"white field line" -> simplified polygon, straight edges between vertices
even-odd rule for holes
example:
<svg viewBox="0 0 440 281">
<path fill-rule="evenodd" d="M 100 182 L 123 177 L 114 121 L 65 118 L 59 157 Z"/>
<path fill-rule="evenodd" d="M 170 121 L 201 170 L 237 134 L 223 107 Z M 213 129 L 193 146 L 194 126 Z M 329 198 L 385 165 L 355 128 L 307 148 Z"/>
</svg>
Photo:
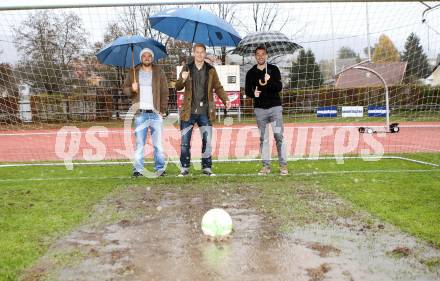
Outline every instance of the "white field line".
<svg viewBox="0 0 440 281">
<path fill-rule="evenodd" d="M 343 158 L 344 160 L 351 159 L 372 160 L 391 159 L 395 159 L 407 161 L 430 166 L 439 167 L 440 165 L 434 163 L 398 156 L 362 156 L 364 157 L 356 156 L 344 156 Z M 55 163 L 22 163 L 4 164 L 0 164 L 0 168 L 17 167 L 26 167 L 61 166 L 65 166 L 65 163 L 61 162 Z M 133 164 L 129 161 L 104 161 L 102 162 L 73 162 L 73 166 L 87 166 L 122 165 Z M 219 163 L 226 163 L 249 162 L 258 162 L 262 159 L 254 158 L 243 158 L 241 159 L 213 159 L 212 162 Z M 318 158 L 302 157 L 304 158 L 292 157 L 287 158 L 288 161 L 306 161 L 331 160 L 336 160 L 336 157 L 326 156 L 322 156 Z M 168 165 L 171 164 L 179 165 L 179 159 L 168 159 Z M 195 159 L 190 162 L 194 163 L 198 163 L 202 160 L 198 159 Z M 145 161 L 144 165 L 145 164 L 154 164 L 154 161 Z"/>
<path fill-rule="evenodd" d="M 313 172 L 291 172 L 286 176 L 281 176 L 275 173 L 265 176 L 260 176 L 256 173 L 247 173 L 239 174 L 233 173 L 217 174 L 212 178 L 221 177 L 255 177 L 255 176 L 263 178 L 266 177 L 277 177 L 312 176 L 326 175 L 349 174 L 379 174 L 402 173 L 439 173 L 440 171 L 436 169 L 430 170 L 431 169 L 425 170 L 404 169 L 400 170 L 350 170 Z M 89 180 L 124 179 L 130 179 L 130 176 L 117 176 L 113 177 L 109 176 L 110 177 L 71 177 L 39 178 L 17 179 L 0 179 L 0 182 L 12 182 L 35 181 L 51 181 L 74 180 Z M 186 177 L 182 177 L 182 181 L 196 177 L 197 178 L 207 178 L 206 176 L 201 174 L 196 173 L 190 175 Z M 169 175 L 164 178 L 180 178 L 176 175 Z M 139 181 L 151 179 L 151 178 L 146 177 L 138 179 Z"/>
</svg>

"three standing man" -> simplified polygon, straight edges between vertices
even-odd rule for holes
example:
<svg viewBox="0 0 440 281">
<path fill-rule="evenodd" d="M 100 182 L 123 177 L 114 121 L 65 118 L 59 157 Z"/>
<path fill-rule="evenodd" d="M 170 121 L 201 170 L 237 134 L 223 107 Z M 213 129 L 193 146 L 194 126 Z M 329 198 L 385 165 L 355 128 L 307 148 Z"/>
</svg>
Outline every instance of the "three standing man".
<svg viewBox="0 0 440 281">
<path fill-rule="evenodd" d="M 198 43 L 193 46 L 193 62 L 184 66 L 175 85 L 177 91 L 185 89 L 180 114 L 181 148 L 180 158 L 181 168 L 179 176 L 188 176 L 191 158 L 191 141 L 194 124 L 198 125 L 202 138 L 202 174 L 213 177 L 212 166 L 212 149 L 211 145 L 212 131 L 212 124 L 215 120 L 216 111 L 215 109 L 214 92 L 225 105 L 227 110 L 232 106 L 225 92 L 214 67 L 205 62 L 206 54 L 206 46 Z M 123 85 L 123 92 L 132 99 L 133 104 L 137 107 L 134 121 L 135 129 L 136 147 L 133 166 L 133 177 L 144 176 L 144 148 L 148 131 L 150 129 L 154 150 L 155 176 L 165 176 L 165 158 L 162 143 L 163 119 L 166 115 L 169 94 L 167 81 L 164 71 L 158 66 L 153 64 L 154 54 L 152 50 L 145 48 L 140 53 L 141 64 L 135 68 L 136 81 L 130 71 Z M 272 125 L 278 153 L 281 175 L 288 175 L 286 154 L 283 142 L 283 122 L 281 101 L 279 93 L 282 89 L 281 75 L 277 66 L 267 63 L 267 51 L 265 47 L 257 47 L 255 54 L 257 64 L 250 69 L 246 76 L 245 91 L 246 95 L 254 99 L 254 110 L 260 134 L 260 149 L 263 166 L 258 174 L 263 175 L 271 174 L 269 143 L 269 123 Z"/>
</svg>

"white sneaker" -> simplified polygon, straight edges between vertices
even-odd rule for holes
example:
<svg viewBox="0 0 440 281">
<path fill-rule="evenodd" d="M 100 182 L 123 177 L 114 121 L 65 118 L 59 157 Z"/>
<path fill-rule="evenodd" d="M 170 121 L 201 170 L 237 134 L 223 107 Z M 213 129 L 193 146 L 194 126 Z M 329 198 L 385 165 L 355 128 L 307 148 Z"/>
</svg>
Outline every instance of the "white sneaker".
<svg viewBox="0 0 440 281">
<path fill-rule="evenodd" d="M 269 166 L 263 166 L 259 172 L 258 171 L 258 175 L 267 175 L 271 173 L 271 167 Z"/>
<path fill-rule="evenodd" d="M 185 168 L 182 168 L 180 173 L 179 173 L 178 177 L 184 177 L 189 175 L 189 170 Z"/>
<path fill-rule="evenodd" d="M 207 176 L 217 176 L 212 172 L 211 168 L 205 168 L 202 170 L 202 174 L 206 175 Z"/>
</svg>

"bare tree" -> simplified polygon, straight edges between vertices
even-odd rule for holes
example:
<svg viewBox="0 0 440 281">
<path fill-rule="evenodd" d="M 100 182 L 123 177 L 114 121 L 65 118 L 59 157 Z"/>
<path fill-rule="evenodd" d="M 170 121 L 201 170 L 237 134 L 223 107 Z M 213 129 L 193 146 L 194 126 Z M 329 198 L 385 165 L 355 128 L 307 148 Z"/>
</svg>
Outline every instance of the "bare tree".
<svg viewBox="0 0 440 281">
<path fill-rule="evenodd" d="M 107 44 L 111 42 L 117 38 L 124 35 L 124 32 L 121 27 L 118 23 L 110 23 L 107 27 L 104 36 L 104 44 Z"/>
<path fill-rule="evenodd" d="M 167 41 L 168 37 L 151 28 L 148 18 L 162 9 L 161 7 L 143 6 L 133 6 L 131 7 L 126 7 L 120 17 L 118 22 L 111 23 L 107 26 L 103 42 L 95 42 L 94 48 L 96 52 L 104 46 L 119 37 L 125 35 L 142 35 L 148 38 L 152 38 L 158 40 L 159 42 L 163 42 Z M 116 67 L 116 79 L 114 79 L 114 73 L 110 72 L 106 73 L 105 78 L 117 87 L 120 87 L 126 71 L 120 67 Z"/>
<path fill-rule="evenodd" d="M 60 64 L 66 68 L 74 57 L 78 57 L 81 51 L 87 44 L 87 39 L 85 30 L 83 29 L 81 20 L 78 15 L 71 13 L 63 13 L 59 15 L 49 13 L 48 11 L 42 11 L 29 16 L 15 31 L 16 35 L 15 40 L 19 51 L 22 51 L 24 59 L 28 59 L 30 55 L 34 59 L 51 60 Z"/>
<path fill-rule="evenodd" d="M 168 42 L 169 38 L 168 36 L 153 29 L 152 28 L 149 21 L 150 16 L 151 16 L 163 10 L 165 6 L 158 6 L 160 7 L 154 6 L 140 6 L 139 8 L 139 12 L 141 16 L 141 18 L 143 22 L 142 27 L 143 31 L 143 35 L 147 37 L 152 38 L 156 40 L 165 44 Z"/>
<path fill-rule="evenodd" d="M 18 28 L 14 28 L 15 34 L 15 40 L 18 50 L 22 52 L 22 56 L 23 60 L 27 60 L 31 59 L 36 60 L 42 59 L 43 60 L 54 60 L 53 56 L 56 52 L 56 40 L 57 32 L 53 23 L 53 19 L 47 10 L 42 12 L 38 12 L 29 16 Z"/>
<path fill-rule="evenodd" d="M 279 9 L 279 5 L 272 3 L 263 3 L 265 4 L 256 3 L 254 4 L 252 4 L 252 17 L 254 24 L 255 32 L 272 30 L 277 22 L 278 21 L 282 22 L 280 26 L 279 31 L 283 29 L 289 19 L 288 15 L 284 20 L 278 15 Z"/>
<path fill-rule="evenodd" d="M 56 39 L 56 44 L 58 51 L 57 53 L 58 59 L 64 69 L 67 69 L 70 63 L 74 58 L 78 58 L 83 50 L 87 43 L 87 34 L 82 25 L 80 17 L 74 13 L 62 13 L 59 17 L 55 17 L 55 27 L 59 33 Z"/>
<path fill-rule="evenodd" d="M 131 6 L 129 7 L 125 7 L 121 16 L 120 17 L 120 22 L 125 33 L 133 35 L 138 34 L 139 30 L 139 25 L 137 13 L 138 7 L 136 6 Z"/>
<path fill-rule="evenodd" d="M 104 46 L 110 43 L 119 37 L 126 34 L 123 30 L 123 28 L 119 22 L 114 22 L 108 24 L 105 31 L 103 41 L 95 42 L 91 48 L 89 49 L 93 50 L 85 56 L 84 59 L 90 67 L 90 71 L 94 73 L 98 73 L 106 82 L 111 87 L 117 88 L 121 88 L 122 82 L 125 77 L 125 70 L 120 67 L 112 67 L 104 65 L 98 62 L 96 55 Z M 115 69 L 117 71 L 112 71 Z"/>
<path fill-rule="evenodd" d="M 63 71 L 68 70 L 71 65 L 73 60 L 80 57 L 81 53 L 87 46 L 86 33 L 82 26 L 81 20 L 75 13 L 62 13 L 58 15 L 54 12 L 46 10 L 37 12 L 29 15 L 27 19 L 22 22 L 22 24 L 14 29 L 15 35 L 15 43 L 21 54 L 20 68 L 33 68 L 36 73 L 29 78 L 36 84 L 45 88 L 47 92 L 51 92 L 60 91 L 61 85 L 66 86 L 69 84 L 69 76 L 63 75 Z"/>
<path fill-rule="evenodd" d="M 237 5 L 235 4 L 215 4 L 210 6 L 212 12 L 213 12 L 219 17 L 232 25 L 234 25 L 234 24 L 236 20 L 235 14 L 236 16 L 236 9 Z M 221 47 L 221 58 L 222 64 L 225 64 L 226 54 L 226 47 Z"/>
<path fill-rule="evenodd" d="M 236 18 L 237 5 L 235 4 L 212 4 L 214 5 L 210 5 L 210 10 L 219 17 L 232 25 L 234 25 Z"/>
<path fill-rule="evenodd" d="M 120 27 L 121 31 L 125 34 L 131 34 L 133 35 L 138 34 L 142 35 L 146 37 L 155 39 L 160 42 L 166 44 L 169 37 L 151 28 L 150 23 L 148 19 L 153 15 L 159 12 L 165 8 L 162 6 L 133 6 L 125 8 L 123 13 L 120 17 Z"/>
</svg>

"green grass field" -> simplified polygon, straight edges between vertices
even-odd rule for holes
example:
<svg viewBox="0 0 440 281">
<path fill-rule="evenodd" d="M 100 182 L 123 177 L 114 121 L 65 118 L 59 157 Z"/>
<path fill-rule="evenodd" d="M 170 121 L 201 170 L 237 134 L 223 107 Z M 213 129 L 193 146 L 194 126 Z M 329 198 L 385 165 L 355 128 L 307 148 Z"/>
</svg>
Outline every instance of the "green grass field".
<svg viewBox="0 0 440 281">
<path fill-rule="evenodd" d="M 278 168 L 274 163 L 274 174 L 266 177 L 255 176 L 260 166 L 257 162 L 229 163 L 215 163 L 214 170 L 219 176 L 210 178 L 201 176 L 199 171 L 193 171 L 193 176 L 186 178 L 176 178 L 178 169 L 173 163 L 168 166 L 168 177 L 157 179 L 140 178 L 135 180 L 130 177 L 131 166 L 127 165 L 109 166 L 76 166 L 72 172 L 62 167 L 20 167 L 0 168 L 0 280 L 17 280 L 21 272 L 42 255 L 56 238 L 70 231 L 88 218 L 95 204 L 114 192 L 123 191 L 126 187 L 136 185 L 164 186 L 171 188 L 192 183 L 197 187 L 212 186 L 220 188 L 251 183 L 257 187 L 258 199 L 255 204 L 265 205 L 264 210 L 284 223 L 281 228 L 286 231 L 295 226 L 288 218 L 295 217 L 300 218 L 296 223 L 307 223 L 307 218 L 312 212 L 302 205 L 301 199 L 292 195 L 292 189 L 299 188 L 313 190 L 317 189 L 330 196 L 340 197 L 352 203 L 354 208 L 367 211 L 376 217 L 395 225 L 399 228 L 440 248 L 440 168 L 396 159 L 391 160 L 385 159 L 378 161 L 346 160 L 344 164 L 337 164 L 334 160 L 302 161 L 289 162 L 290 175 L 286 177 L 277 176 Z M 421 160 L 440 163 L 440 154 L 421 154 L 417 155 L 407 155 Z"/>
</svg>

